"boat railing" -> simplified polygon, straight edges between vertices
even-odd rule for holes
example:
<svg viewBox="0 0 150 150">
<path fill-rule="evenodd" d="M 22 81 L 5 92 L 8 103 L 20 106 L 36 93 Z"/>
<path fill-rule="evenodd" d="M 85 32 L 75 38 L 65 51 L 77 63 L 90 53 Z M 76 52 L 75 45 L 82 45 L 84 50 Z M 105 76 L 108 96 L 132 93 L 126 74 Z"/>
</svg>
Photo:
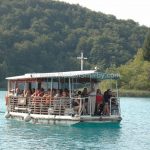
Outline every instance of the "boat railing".
<svg viewBox="0 0 150 150">
<path fill-rule="evenodd" d="M 120 99 L 117 97 L 111 97 L 110 99 L 109 110 L 110 110 L 109 112 L 110 114 L 109 113 L 110 117 L 112 115 L 120 115 Z"/>
<path fill-rule="evenodd" d="M 32 114 L 41 114 L 48 115 L 46 114 L 53 115 L 71 115 L 75 114 L 73 103 L 74 100 L 77 99 L 80 101 L 80 112 L 78 113 L 79 115 L 84 114 L 84 109 L 83 105 L 85 102 L 85 96 L 84 98 L 80 98 L 72 97 L 71 98 L 67 97 L 55 97 L 49 100 L 45 97 L 35 96 L 37 97 L 32 97 L 14 96 L 9 96 L 8 99 L 8 103 L 9 101 L 7 108 L 8 106 L 9 111 L 14 112 L 28 113 L 29 112 Z M 47 102 L 48 101 L 48 104 Z"/>
<path fill-rule="evenodd" d="M 85 108 L 84 103 L 85 105 L 85 99 L 89 97 L 73 97 L 71 98 L 72 106 L 74 113 L 75 114 L 80 116 L 85 114 Z M 74 106 L 74 102 L 77 101 L 78 101 L 78 106 Z M 77 110 L 74 108 L 78 107 L 78 109 Z"/>
<path fill-rule="evenodd" d="M 50 101 L 48 112 L 48 114 L 52 114 L 53 116 L 53 114 L 58 115 L 65 115 L 69 114 L 67 115 L 71 114 L 71 110 L 72 112 L 71 107 L 71 99 L 68 97 L 55 97 L 51 100 L 53 101 Z"/>
<path fill-rule="evenodd" d="M 50 98 L 35 96 L 37 97 L 28 97 L 14 96 L 10 96 L 8 105 L 9 111 L 14 112 L 29 113 L 33 114 L 52 115 L 73 115 L 78 114 L 79 116 L 84 115 L 94 115 L 95 107 L 95 102 L 93 101 L 94 97 L 91 96 L 87 97 L 70 97 L 72 98 L 66 97 L 58 97 Z M 120 115 L 120 103 L 119 98 L 115 97 L 111 97 L 110 100 L 110 106 L 109 104 L 110 114 L 108 115 Z M 73 103 L 76 99 L 77 100 L 79 101 L 79 105 L 78 110 L 75 110 L 74 107 Z M 88 102 L 86 102 L 86 99 L 88 99 Z"/>
<path fill-rule="evenodd" d="M 23 97 L 13 96 L 9 96 L 8 98 L 8 102 L 7 107 L 8 111 L 15 112 L 27 112 L 28 107 L 26 107 L 27 105 L 27 98 Z"/>
<path fill-rule="evenodd" d="M 46 115 L 48 114 L 63 115 L 68 112 L 64 112 L 66 111 L 71 111 L 71 102 L 69 97 L 59 97 L 51 99 L 50 98 L 48 104 L 47 102 L 47 98 L 38 96 L 34 97 L 27 97 L 15 96 L 11 96 L 7 98 L 9 99 L 8 107 L 9 111 L 14 112 L 28 113 L 29 111 L 32 114 L 41 114 Z"/>
</svg>

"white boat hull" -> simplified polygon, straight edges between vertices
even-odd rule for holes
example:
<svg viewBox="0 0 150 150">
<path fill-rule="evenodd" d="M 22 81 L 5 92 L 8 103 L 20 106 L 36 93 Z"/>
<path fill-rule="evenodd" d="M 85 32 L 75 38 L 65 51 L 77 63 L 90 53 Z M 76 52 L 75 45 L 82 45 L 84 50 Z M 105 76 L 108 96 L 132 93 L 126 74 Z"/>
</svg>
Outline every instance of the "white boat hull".
<svg viewBox="0 0 150 150">
<path fill-rule="evenodd" d="M 119 122 L 121 121 L 121 117 L 119 116 L 114 115 L 112 116 L 89 116 L 91 115 L 83 116 L 69 116 L 53 115 L 46 115 L 34 114 L 22 113 L 14 112 L 10 112 L 8 116 L 9 116 L 9 118 L 13 119 L 22 120 L 20 121 L 30 122 L 34 124 L 57 124 L 68 125 L 72 125 L 84 122 L 89 123 L 98 123 L 115 122 Z"/>
</svg>

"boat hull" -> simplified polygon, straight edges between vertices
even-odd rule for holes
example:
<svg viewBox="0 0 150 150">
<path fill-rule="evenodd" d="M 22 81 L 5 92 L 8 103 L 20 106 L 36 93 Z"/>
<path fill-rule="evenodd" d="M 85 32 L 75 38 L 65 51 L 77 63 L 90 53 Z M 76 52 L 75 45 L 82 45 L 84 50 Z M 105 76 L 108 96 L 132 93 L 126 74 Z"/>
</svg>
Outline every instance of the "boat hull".
<svg viewBox="0 0 150 150">
<path fill-rule="evenodd" d="M 88 115 L 84 116 L 67 116 L 51 115 L 47 115 L 33 114 L 23 113 L 13 112 L 9 112 L 8 119 L 14 119 L 23 121 L 28 122 L 35 124 L 57 124 L 68 125 L 72 125 L 80 123 L 96 123 L 96 124 L 100 123 L 104 123 L 111 122 L 109 123 L 115 122 L 119 122 L 123 119 L 119 116 L 114 115 L 112 116 L 92 116 Z"/>
</svg>

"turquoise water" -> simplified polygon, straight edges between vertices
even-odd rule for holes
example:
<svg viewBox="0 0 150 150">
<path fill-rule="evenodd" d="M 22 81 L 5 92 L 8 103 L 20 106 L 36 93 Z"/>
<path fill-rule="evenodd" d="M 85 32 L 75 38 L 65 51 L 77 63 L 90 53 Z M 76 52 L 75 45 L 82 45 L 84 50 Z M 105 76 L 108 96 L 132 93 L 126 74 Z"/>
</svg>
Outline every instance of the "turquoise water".
<svg viewBox="0 0 150 150">
<path fill-rule="evenodd" d="M 75 126 L 58 126 L 53 125 L 49 126 L 26 123 L 20 121 L 10 120 L 6 120 L 1 112 L 0 114 L 0 150 L 17 150 L 15 149 L 24 150 L 30 150 L 30 149 L 34 150 L 38 149 L 49 150 L 77 150 L 75 149 L 84 150 L 110 150 L 108 149 L 115 150 L 150 150 L 150 98 L 121 98 L 122 117 L 123 119 L 120 124 L 108 124 L 110 123 L 98 125 L 87 124 Z M 2 100 L 5 94 L 4 92 L 0 92 L 0 110 L 3 111 L 5 110 L 4 105 L 4 101 Z"/>
</svg>

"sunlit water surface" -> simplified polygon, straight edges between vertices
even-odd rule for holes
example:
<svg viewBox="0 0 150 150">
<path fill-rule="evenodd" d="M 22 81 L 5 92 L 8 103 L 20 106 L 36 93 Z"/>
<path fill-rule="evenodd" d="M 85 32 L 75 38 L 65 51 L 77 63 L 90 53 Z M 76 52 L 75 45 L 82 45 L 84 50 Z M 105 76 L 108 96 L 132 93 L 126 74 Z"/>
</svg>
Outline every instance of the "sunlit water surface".
<svg viewBox="0 0 150 150">
<path fill-rule="evenodd" d="M 123 119 L 120 124 L 109 124 L 111 123 L 97 125 L 87 124 L 82 124 L 75 126 L 68 126 L 52 125 L 50 126 L 25 123 L 21 121 L 9 120 L 5 119 L 3 111 L 5 111 L 4 98 L 5 92 L 0 91 L 0 112 L 1 110 L 0 117 L 0 150 L 30 150 L 30 149 L 34 150 L 38 149 L 49 150 L 77 150 L 75 149 L 84 150 L 110 150 L 108 149 L 115 150 L 150 150 L 150 98 L 121 98 L 121 105 L 122 117 Z"/>
</svg>

